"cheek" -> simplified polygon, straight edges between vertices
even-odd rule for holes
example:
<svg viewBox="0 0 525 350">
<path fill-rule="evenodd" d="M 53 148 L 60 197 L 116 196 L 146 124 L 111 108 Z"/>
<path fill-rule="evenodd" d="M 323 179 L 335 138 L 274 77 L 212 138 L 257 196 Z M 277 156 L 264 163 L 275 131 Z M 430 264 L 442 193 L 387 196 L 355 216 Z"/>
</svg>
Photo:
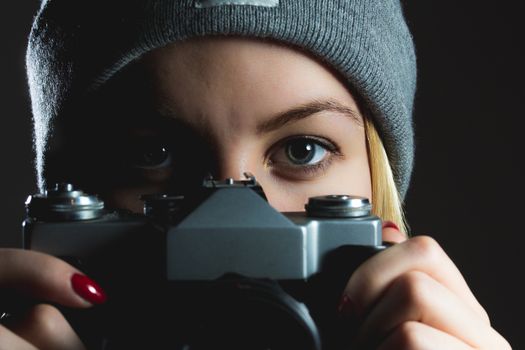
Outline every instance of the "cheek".
<svg viewBox="0 0 525 350">
<path fill-rule="evenodd" d="M 343 161 L 333 167 L 330 172 L 321 178 L 314 181 L 295 183 L 284 182 L 277 179 L 270 179 L 266 178 L 259 181 L 263 187 L 269 202 L 273 207 L 282 212 L 295 211 L 304 211 L 304 207 L 310 197 L 326 195 L 338 195 L 342 194 L 360 196 L 371 199 L 372 193 L 371 178 L 367 157 L 352 159 L 352 161 Z"/>
</svg>

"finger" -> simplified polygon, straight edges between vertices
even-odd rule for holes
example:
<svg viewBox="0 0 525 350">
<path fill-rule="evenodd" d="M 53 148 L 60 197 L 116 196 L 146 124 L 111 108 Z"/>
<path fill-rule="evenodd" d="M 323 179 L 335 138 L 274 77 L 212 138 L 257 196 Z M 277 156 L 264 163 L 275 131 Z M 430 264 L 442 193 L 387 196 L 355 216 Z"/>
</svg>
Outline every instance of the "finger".
<svg viewBox="0 0 525 350">
<path fill-rule="evenodd" d="M 448 289 L 426 274 L 418 271 L 414 271 L 406 274 L 394 281 L 368 315 L 361 328 L 358 337 L 363 343 L 383 338 L 388 334 L 401 325 L 411 321 L 419 322 L 441 331 L 459 339 L 473 348 L 480 348 L 484 344 L 488 344 L 499 336 L 493 329 L 457 296 Z"/>
<path fill-rule="evenodd" d="M 420 271 L 424 272 L 449 289 L 474 310 L 489 324 L 489 319 L 487 313 L 481 306 L 472 293 L 460 272 L 434 239 L 426 236 L 418 236 L 399 244 L 394 245 L 364 262 L 352 275 L 345 289 L 345 294 L 354 305 L 357 313 L 362 314 L 376 302 L 380 296 L 392 282 L 405 273 L 412 271 Z"/>
<path fill-rule="evenodd" d="M 21 320 L 10 326 L 12 331 L 35 346 L 40 350 L 86 350 L 78 336 L 60 312 L 55 307 L 45 304 L 40 304 L 33 307 L 27 315 Z"/>
<path fill-rule="evenodd" d="M 404 323 L 395 329 L 382 343 L 377 349 L 380 350 L 397 350 L 401 349 L 406 350 L 441 350 L 445 349 L 450 350 L 474 350 L 473 348 L 462 342 L 458 339 L 450 335 L 421 323 L 412 321 Z"/>
<path fill-rule="evenodd" d="M 78 270 L 60 259 L 39 252 L 16 249 L 0 249 L 0 290 L 16 290 L 30 297 L 60 304 L 71 307 L 88 307 L 95 303 L 101 303 L 105 301 L 105 293 L 97 284 L 81 274 Z"/>
<path fill-rule="evenodd" d="M 384 221 L 383 224 L 382 237 L 384 242 L 399 243 L 404 242 L 408 238 L 406 234 L 400 231 L 396 224 L 390 221 Z"/>
<path fill-rule="evenodd" d="M 39 350 L 35 346 L 20 337 L 5 327 L 0 325 L 0 350 Z"/>
</svg>

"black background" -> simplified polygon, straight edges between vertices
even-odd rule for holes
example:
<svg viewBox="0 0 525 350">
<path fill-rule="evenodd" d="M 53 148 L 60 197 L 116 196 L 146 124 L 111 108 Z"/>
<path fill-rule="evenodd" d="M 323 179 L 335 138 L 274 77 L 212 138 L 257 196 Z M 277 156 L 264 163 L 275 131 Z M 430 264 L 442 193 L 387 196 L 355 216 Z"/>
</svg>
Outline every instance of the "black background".
<svg viewBox="0 0 525 350">
<path fill-rule="evenodd" d="M 406 16 L 415 38 L 419 65 L 419 87 L 416 99 L 415 124 L 417 139 L 416 166 L 406 205 L 407 215 L 414 234 L 428 234 L 434 236 L 457 264 L 478 298 L 490 314 L 493 326 L 509 340 L 514 349 L 525 349 L 525 337 L 522 331 L 525 291 L 522 281 L 525 234 L 523 216 L 525 188 L 522 175 L 523 103 L 525 99 L 524 38 L 523 17 L 525 5 L 520 1 L 494 3 L 485 1 L 428 1 L 405 1 Z M 2 45 L 0 57 L 0 168 L 2 190 L 0 246 L 18 246 L 20 242 L 20 225 L 23 215 L 23 203 L 27 195 L 36 191 L 32 159 L 30 106 L 28 96 L 24 62 L 26 40 L 32 19 L 39 5 L 38 0 L 0 1 L 0 41 Z"/>
</svg>

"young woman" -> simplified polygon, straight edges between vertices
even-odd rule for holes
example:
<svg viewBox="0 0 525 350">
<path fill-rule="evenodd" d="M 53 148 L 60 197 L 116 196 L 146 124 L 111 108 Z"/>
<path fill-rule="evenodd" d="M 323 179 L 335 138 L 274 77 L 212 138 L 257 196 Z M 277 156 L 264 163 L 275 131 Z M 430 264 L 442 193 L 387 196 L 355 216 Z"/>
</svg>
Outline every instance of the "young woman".
<svg viewBox="0 0 525 350">
<path fill-rule="evenodd" d="M 36 164 L 40 189 L 56 181 L 70 181 L 91 192 L 99 193 L 111 206 L 140 211 L 140 194 L 182 190 L 211 173 L 216 179 L 241 178 L 244 172 L 253 173 L 265 191 L 271 205 L 282 211 L 302 210 L 308 196 L 345 193 L 372 198 L 375 213 L 384 220 L 383 240 L 397 243 L 363 263 L 353 274 L 342 294 L 339 312 L 360 321 L 357 343 L 379 349 L 511 349 L 508 343 L 491 327 L 488 316 L 469 289 L 457 268 L 431 237 L 419 236 L 408 238 L 400 206 L 409 182 L 413 153 L 411 117 L 415 83 L 415 54 L 399 2 L 394 0 L 271 0 L 129 1 L 74 3 L 69 1 L 45 0 L 34 22 L 28 49 L 28 73 L 35 120 Z M 78 270 L 56 258 L 35 252 L 16 250 L 0 250 L 0 288 L 25 293 L 44 302 L 0 326 L 0 349 L 80 349 L 84 346 L 58 309 L 45 302 L 80 308 L 96 307 L 105 301 L 104 289 Z"/>
</svg>

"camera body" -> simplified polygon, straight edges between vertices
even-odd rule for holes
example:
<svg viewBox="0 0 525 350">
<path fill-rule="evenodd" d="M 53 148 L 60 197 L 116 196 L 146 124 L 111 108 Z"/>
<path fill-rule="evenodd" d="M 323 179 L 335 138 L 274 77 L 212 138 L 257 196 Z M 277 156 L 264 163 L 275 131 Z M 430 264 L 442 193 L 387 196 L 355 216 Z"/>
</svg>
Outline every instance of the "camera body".
<svg viewBox="0 0 525 350">
<path fill-rule="evenodd" d="M 353 196 L 335 195 L 310 198 L 303 212 L 280 213 L 269 205 L 261 188 L 254 177 L 247 175 L 247 179 L 218 181 L 206 178 L 201 188 L 188 195 L 144 195 L 144 214 L 106 210 L 98 197 L 75 189 L 69 184 L 61 184 L 43 194 L 30 195 L 26 203 L 27 217 L 23 224 L 24 247 L 60 257 L 73 264 L 101 284 L 108 294 L 108 303 L 88 310 L 62 310 L 89 348 L 110 349 L 149 347 L 192 349 L 227 348 L 260 349 L 347 349 L 351 325 L 338 315 L 337 306 L 345 285 L 354 270 L 367 258 L 383 249 L 380 218 L 372 215 L 369 199 Z"/>
</svg>

